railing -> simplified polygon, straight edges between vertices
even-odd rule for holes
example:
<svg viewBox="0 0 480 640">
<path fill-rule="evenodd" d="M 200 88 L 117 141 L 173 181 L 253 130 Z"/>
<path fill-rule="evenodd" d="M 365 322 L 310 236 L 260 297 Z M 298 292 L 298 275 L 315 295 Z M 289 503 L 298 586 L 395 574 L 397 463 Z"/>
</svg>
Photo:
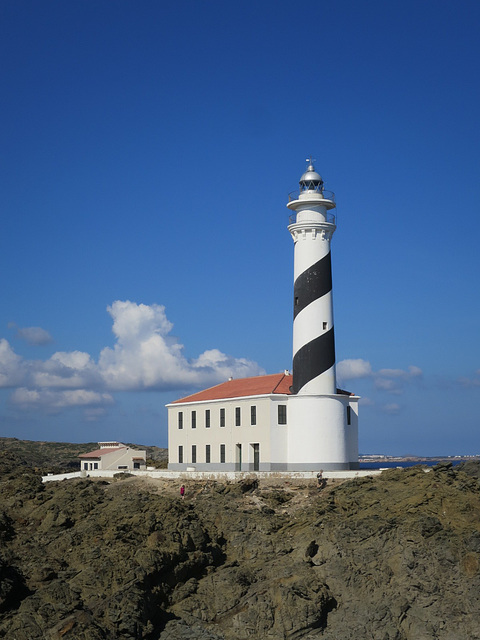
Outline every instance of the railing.
<svg viewBox="0 0 480 640">
<path fill-rule="evenodd" d="M 325 222 L 329 223 L 330 224 L 336 224 L 336 215 L 332 213 L 327 211 L 326 213 L 325 211 Z M 296 223 L 297 213 L 297 212 L 294 213 L 290 215 L 289 216 L 289 225 L 294 224 Z"/>
<path fill-rule="evenodd" d="M 312 190 L 312 193 L 321 194 L 323 198 L 330 201 L 335 202 L 335 193 L 331 191 L 323 189 L 325 190 Z M 290 202 L 298 199 L 300 195 L 307 192 L 309 190 L 294 190 L 288 194 L 288 201 Z"/>
</svg>

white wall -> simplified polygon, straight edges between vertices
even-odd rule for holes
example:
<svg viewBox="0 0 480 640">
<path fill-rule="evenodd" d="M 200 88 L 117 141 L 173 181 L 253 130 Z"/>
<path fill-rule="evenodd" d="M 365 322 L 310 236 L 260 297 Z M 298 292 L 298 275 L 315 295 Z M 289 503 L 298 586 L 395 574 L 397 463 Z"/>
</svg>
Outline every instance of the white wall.
<svg viewBox="0 0 480 640">
<path fill-rule="evenodd" d="M 205 402 L 174 404 L 168 405 L 169 421 L 169 469 L 177 471 L 192 467 L 199 471 L 205 471 L 211 468 L 234 471 L 236 461 L 236 444 L 242 444 L 242 471 L 253 470 L 253 443 L 260 444 L 260 470 L 292 470 L 347 469 L 354 468 L 358 460 L 358 399 L 343 395 L 321 396 L 292 396 L 273 394 L 268 396 L 254 396 Z M 287 425 L 278 424 L 278 404 L 284 404 L 287 408 Z M 250 408 L 253 404 L 257 409 L 257 425 L 251 426 L 250 421 Z M 211 447 L 211 465 L 206 467 L 205 450 L 206 443 Z M 235 426 L 235 407 L 241 408 L 241 426 Z M 205 427 L 205 409 L 210 409 L 211 423 L 210 429 Z M 225 464 L 220 464 L 220 444 L 225 444 Z M 225 408 L 225 427 L 220 427 L 220 408 Z M 178 445 L 183 446 L 183 464 L 178 463 Z M 351 404 L 351 425 L 347 425 L 346 407 Z M 197 446 L 197 462 L 192 462 L 192 444 Z M 183 429 L 178 429 L 178 414 L 183 411 Z M 196 428 L 192 429 L 192 411 L 196 411 Z"/>
<path fill-rule="evenodd" d="M 357 432 L 356 425 L 347 425 L 346 408 L 349 403 L 349 396 L 340 395 L 322 396 L 299 396 L 290 396 L 288 406 L 289 413 L 288 422 L 288 470 L 303 469 L 315 469 L 349 468 L 359 459 L 351 460 L 354 453 Z"/>
<path fill-rule="evenodd" d="M 253 443 L 260 444 L 260 462 L 262 468 L 274 458 L 280 459 L 281 455 L 285 463 L 285 444 L 281 445 L 281 438 L 272 438 L 273 428 L 279 429 L 277 422 L 277 404 L 281 401 L 285 404 L 288 396 L 276 395 L 270 396 L 251 396 L 242 398 L 224 399 L 207 402 L 187 403 L 168 405 L 169 457 L 169 469 L 178 469 L 178 447 L 183 445 L 183 467 L 194 466 L 200 471 L 205 462 L 205 445 L 209 444 L 211 449 L 211 465 L 220 466 L 220 445 L 225 444 L 226 453 L 225 462 L 226 468 L 234 468 L 236 461 L 238 443 L 242 447 L 242 470 L 247 470 L 249 465 L 253 465 Z M 256 425 L 251 425 L 251 405 L 256 406 Z M 220 427 L 220 408 L 225 408 L 225 427 Z M 241 426 L 236 426 L 235 422 L 237 406 L 241 412 Z M 192 463 L 192 444 L 197 446 L 197 463 Z M 205 427 L 205 412 L 208 408 L 210 412 L 210 428 Z M 178 413 L 183 411 L 183 429 L 178 429 Z M 192 411 L 196 411 L 196 428 L 192 430 Z M 286 433 L 286 427 L 282 426 L 280 432 Z"/>
<path fill-rule="evenodd" d="M 98 464 L 98 469 L 116 469 L 120 466 L 126 466 L 129 470 L 133 470 L 133 457 L 139 458 L 143 458 L 143 464 L 145 464 L 146 456 L 146 450 L 138 450 L 129 447 L 125 448 L 120 448 L 109 453 L 105 453 L 95 459 L 83 458 L 81 460 L 81 469 L 84 470 L 84 464 L 87 463 L 90 471 L 90 465 Z"/>
<path fill-rule="evenodd" d="M 267 480 L 282 478 L 287 480 L 304 479 L 316 482 L 316 472 L 311 471 L 289 472 L 260 472 L 253 474 L 249 472 L 240 473 L 215 471 L 211 472 L 193 472 L 164 470 L 150 471 L 136 471 L 128 472 L 138 477 L 146 477 L 158 479 L 175 481 L 181 483 L 190 480 L 200 480 L 239 481 L 245 478 L 254 477 Z M 108 470 L 97 470 L 84 475 L 80 472 L 42 476 L 42 482 L 49 482 L 60 481 L 82 477 L 87 478 L 112 478 L 120 472 Z M 355 471 L 328 471 L 324 473 L 324 478 L 341 479 L 379 475 L 384 470 L 357 470 Z M 432 468 L 425 468 L 424 472 L 429 472 Z"/>
</svg>

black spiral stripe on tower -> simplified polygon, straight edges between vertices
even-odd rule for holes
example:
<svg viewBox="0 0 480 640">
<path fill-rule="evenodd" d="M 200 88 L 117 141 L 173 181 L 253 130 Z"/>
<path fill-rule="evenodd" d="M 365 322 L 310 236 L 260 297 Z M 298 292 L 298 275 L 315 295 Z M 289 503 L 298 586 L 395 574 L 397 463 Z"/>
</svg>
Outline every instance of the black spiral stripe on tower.
<svg viewBox="0 0 480 640">
<path fill-rule="evenodd" d="M 292 391 L 295 395 L 308 382 L 329 369 L 335 364 L 335 353 L 334 332 L 333 327 L 331 329 L 303 346 L 298 350 L 293 359 L 293 380 Z"/>
<path fill-rule="evenodd" d="M 334 331 L 333 327 L 324 333 L 319 326 L 319 336 L 300 347 L 294 355 L 293 362 L 293 377 L 292 392 L 297 393 L 309 382 L 331 368 L 335 363 L 335 354 Z M 294 284 L 294 321 L 298 314 L 314 302 L 332 291 L 331 255 L 329 251 L 325 256 L 299 275 Z"/>
<path fill-rule="evenodd" d="M 294 318 L 305 308 L 310 304 L 332 290 L 331 255 L 329 251 L 324 257 L 300 274 L 294 284 Z"/>
</svg>

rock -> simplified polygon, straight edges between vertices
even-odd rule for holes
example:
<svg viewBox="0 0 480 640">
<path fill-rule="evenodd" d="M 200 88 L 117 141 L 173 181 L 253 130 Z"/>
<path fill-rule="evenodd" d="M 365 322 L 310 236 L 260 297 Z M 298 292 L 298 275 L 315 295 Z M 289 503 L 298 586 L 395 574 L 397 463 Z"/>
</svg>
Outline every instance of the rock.
<svg viewBox="0 0 480 640">
<path fill-rule="evenodd" d="M 318 491 L 315 483 L 267 484 L 256 479 L 235 483 L 189 483 L 187 501 L 178 500 L 177 486 L 131 478 L 114 483 L 84 479 L 42 485 L 36 473 L 14 468 L 7 457 L 7 470 L 0 474 L 0 490 L 4 499 L 0 516 L 0 638 L 22 640 L 267 640 L 451 640 L 461 638 L 480 640 L 480 488 L 477 471 L 469 462 L 467 472 L 444 464 L 427 474 L 420 468 L 387 471 L 378 477 L 357 479 Z"/>
</svg>

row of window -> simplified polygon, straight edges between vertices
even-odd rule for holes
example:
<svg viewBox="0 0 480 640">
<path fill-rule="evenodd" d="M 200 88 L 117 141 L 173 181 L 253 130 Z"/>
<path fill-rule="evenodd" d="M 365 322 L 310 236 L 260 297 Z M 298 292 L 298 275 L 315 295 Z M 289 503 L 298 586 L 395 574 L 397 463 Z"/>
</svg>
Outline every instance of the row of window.
<svg viewBox="0 0 480 640">
<path fill-rule="evenodd" d="M 259 470 L 260 456 L 260 443 L 254 443 L 251 445 L 253 452 L 253 460 L 254 470 Z M 219 444 L 219 460 L 222 465 L 226 462 L 226 444 Z M 236 463 L 241 468 L 242 458 L 242 444 L 236 444 Z M 191 445 L 191 463 L 194 464 L 198 463 L 197 456 L 197 445 Z M 205 447 L 205 457 L 204 461 L 208 464 L 211 463 L 211 445 L 207 444 Z M 181 444 L 178 448 L 178 463 L 183 464 L 184 462 L 184 448 Z"/>
<path fill-rule="evenodd" d="M 99 466 L 98 462 L 90 463 L 84 462 L 83 465 L 83 469 L 86 470 L 95 470 L 99 468 Z"/>
<path fill-rule="evenodd" d="M 211 463 L 211 445 L 205 445 L 205 463 Z M 191 456 L 191 461 L 193 464 L 197 463 L 197 445 L 192 445 Z M 183 464 L 184 460 L 184 447 L 179 445 L 178 450 L 178 462 Z M 225 444 L 220 444 L 220 462 L 225 464 Z"/>
<path fill-rule="evenodd" d="M 286 405 L 278 405 L 278 424 L 282 425 L 287 424 L 287 420 Z M 257 423 L 256 406 L 254 405 L 250 407 L 250 425 L 254 427 Z M 242 422 L 241 407 L 235 407 L 235 426 L 241 426 Z M 219 427 L 226 427 L 225 412 L 225 408 L 219 408 Z M 211 428 L 211 409 L 205 409 L 205 428 Z M 197 410 L 191 410 L 191 428 L 193 429 L 197 428 Z M 178 429 L 183 429 L 184 425 L 184 412 L 181 410 L 178 414 Z"/>
<path fill-rule="evenodd" d="M 84 470 L 98 470 L 99 468 L 99 464 L 98 462 L 90 463 L 84 462 L 83 467 Z M 140 469 L 140 463 L 138 462 L 134 462 L 133 464 L 133 468 L 136 469 Z M 117 469 L 128 469 L 128 465 L 117 465 Z"/>
</svg>

